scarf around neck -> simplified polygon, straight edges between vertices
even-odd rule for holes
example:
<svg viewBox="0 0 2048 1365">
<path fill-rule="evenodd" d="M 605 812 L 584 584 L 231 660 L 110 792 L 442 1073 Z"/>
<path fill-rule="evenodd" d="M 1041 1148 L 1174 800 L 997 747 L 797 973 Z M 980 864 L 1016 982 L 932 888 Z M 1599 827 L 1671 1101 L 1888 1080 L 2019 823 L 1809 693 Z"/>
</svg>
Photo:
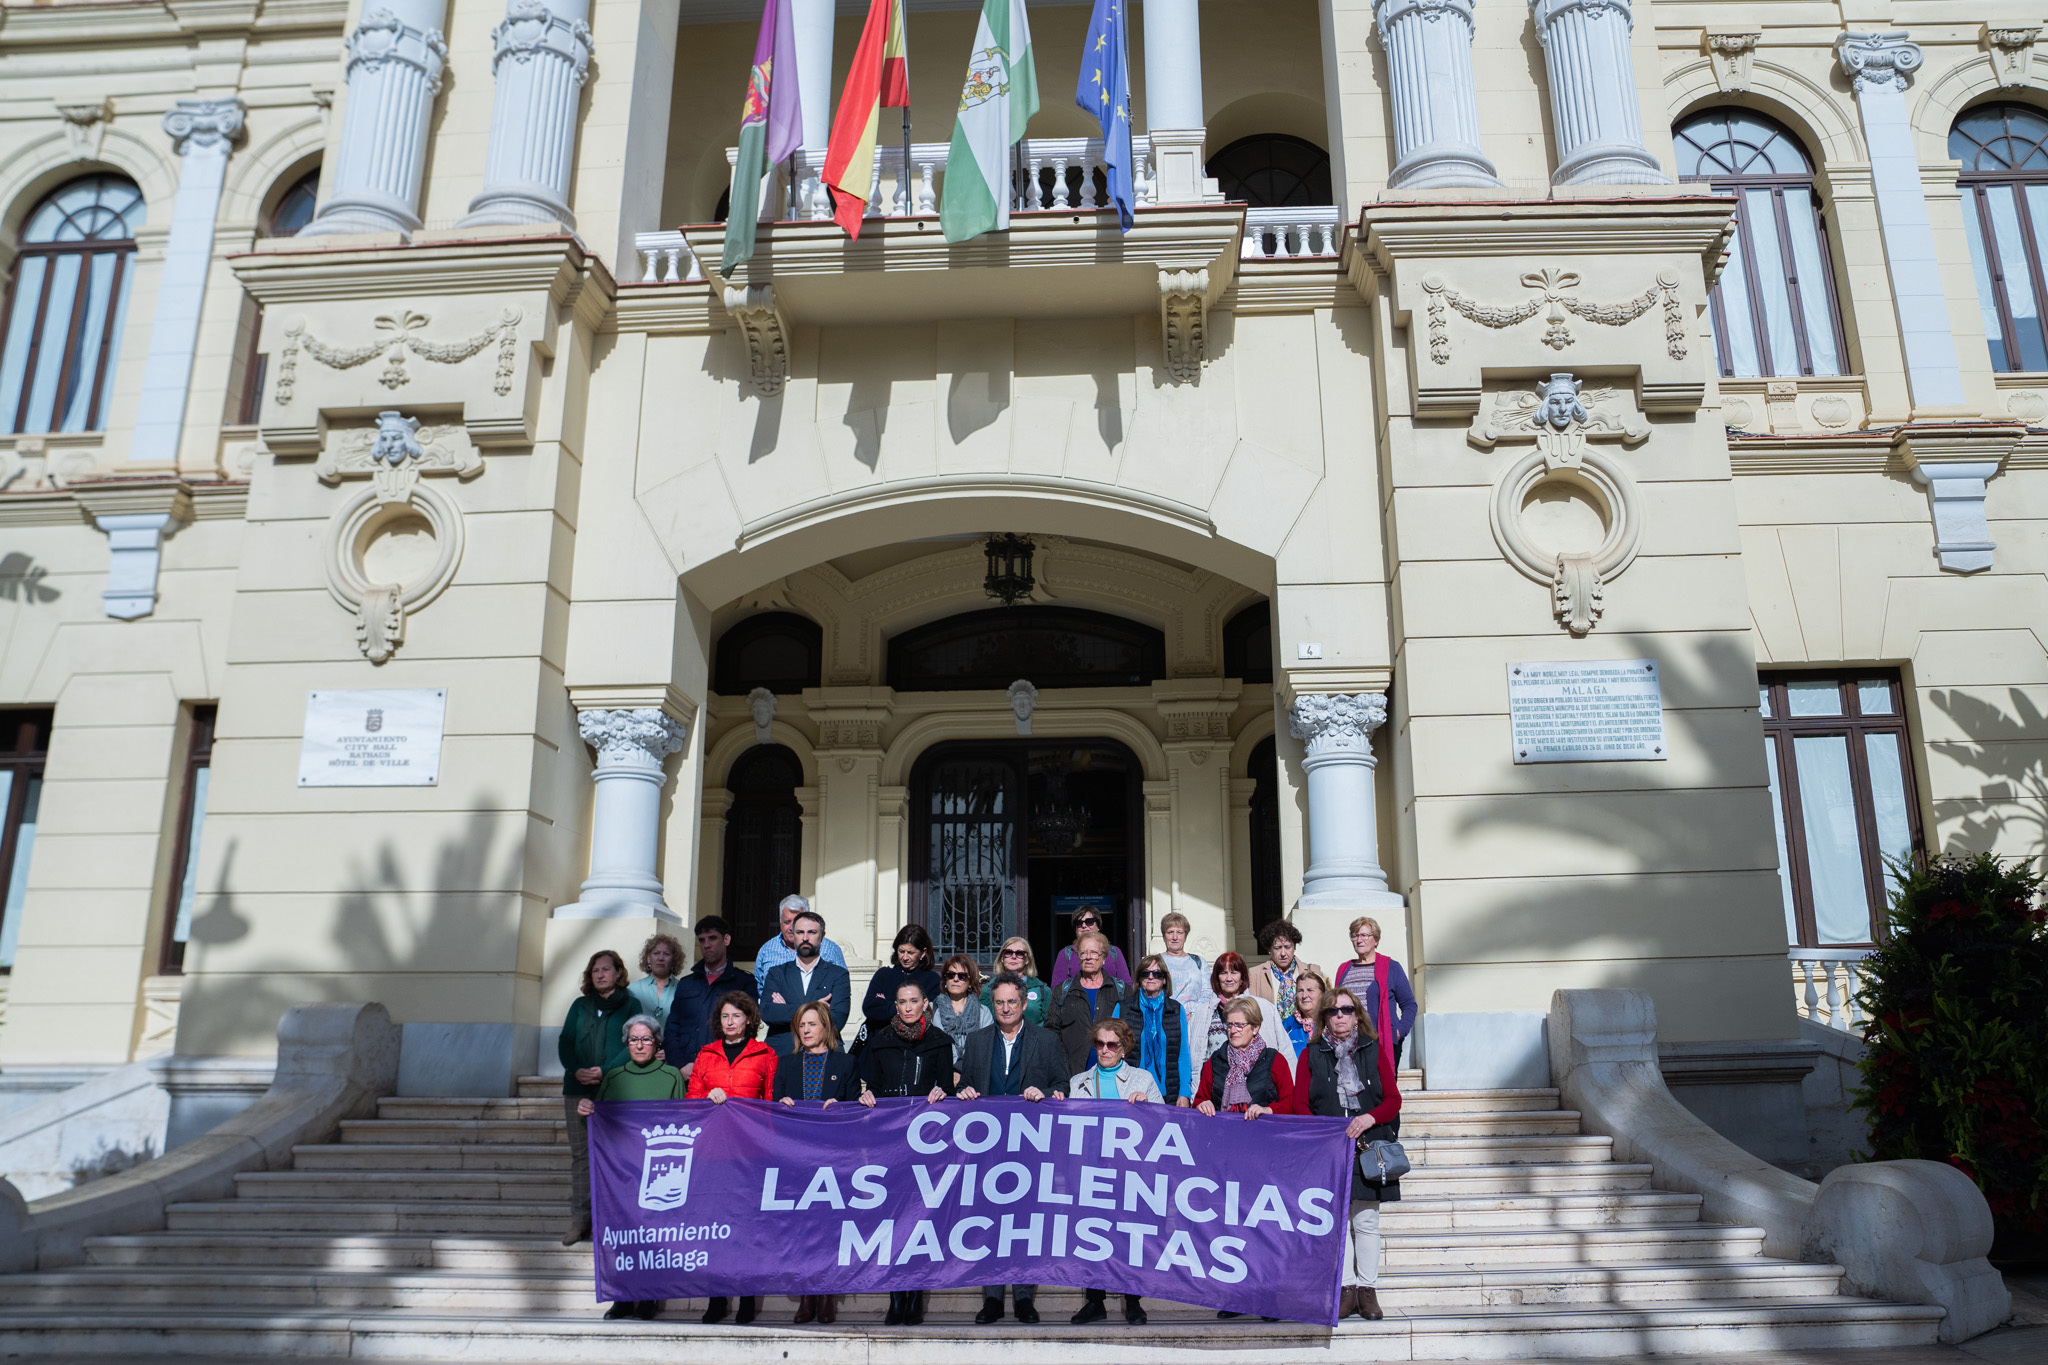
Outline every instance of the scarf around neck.
<svg viewBox="0 0 2048 1365">
<path fill-rule="evenodd" d="M 1243 1049 L 1226 1047 L 1227 1077 L 1224 1089 L 1224 1103 L 1226 1107 L 1252 1104 L 1247 1085 L 1249 1072 L 1264 1049 L 1262 1039 Z"/>
<path fill-rule="evenodd" d="M 1348 1038 L 1340 1039 L 1330 1036 L 1326 1037 L 1336 1057 L 1336 1079 L 1340 1104 L 1345 1113 L 1355 1113 L 1359 1108 L 1362 1083 L 1357 1064 L 1357 1050 L 1360 1039 L 1355 1031 Z"/>
<path fill-rule="evenodd" d="M 892 1018 L 892 1028 L 898 1037 L 908 1042 L 919 1042 L 926 1034 L 929 1019 L 921 1017 L 914 1026 L 906 1026 L 899 1017 Z"/>
<path fill-rule="evenodd" d="M 1165 1076 L 1167 1041 L 1163 1025 L 1166 996 L 1163 992 L 1156 997 L 1140 993 L 1139 1000 L 1141 1011 L 1140 1050 L 1140 1066 L 1157 1077 Z"/>
</svg>

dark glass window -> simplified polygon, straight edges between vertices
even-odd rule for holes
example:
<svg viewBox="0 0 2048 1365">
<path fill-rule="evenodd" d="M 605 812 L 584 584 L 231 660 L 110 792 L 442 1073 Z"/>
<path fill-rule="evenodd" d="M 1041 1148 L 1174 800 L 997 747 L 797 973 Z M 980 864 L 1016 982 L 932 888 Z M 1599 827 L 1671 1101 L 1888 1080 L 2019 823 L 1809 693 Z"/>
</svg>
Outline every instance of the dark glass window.
<svg viewBox="0 0 2048 1365">
<path fill-rule="evenodd" d="M 1253 928 L 1255 932 L 1283 916 L 1278 768 L 1275 739 L 1268 737 L 1255 744 L 1247 760 L 1246 775 L 1256 781 L 1249 805 L 1250 829 L 1250 862 Z"/>
<path fill-rule="evenodd" d="M 217 708 L 211 704 L 194 708 L 183 776 L 181 806 L 172 863 L 173 872 L 167 911 L 166 928 L 159 960 L 159 974 L 181 974 L 198 890 L 197 877 L 201 833 L 206 811 Z"/>
<path fill-rule="evenodd" d="M 9 289 L 5 344 L 0 349 L 0 418 L 9 432 L 89 431 L 102 429 L 122 337 L 136 251 L 135 234 L 146 212 L 140 190 L 125 177 L 103 173 L 73 180 L 50 195 L 29 215 Z"/>
<path fill-rule="evenodd" d="M 49 710 L 0 712 L 0 889 L 4 889 L 4 899 L 0 899 L 0 973 L 11 972 L 19 935 L 31 858 L 39 817 L 39 804 L 53 715 Z"/>
<path fill-rule="evenodd" d="M 780 930 L 778 906 L 783 898 L 799 891 L 802 814 L 796 791 L 802 780 L 801 764 L 790 750 L 780 745 L 755 745 L 736 761 L 726 783 L 732 799 L 726 815 L 721 912 L 731 925 L 735 939 L 730 951 L 736 959 L 749 959 Z"/>
<path fill-rule="evenodd" d="M 303 230 L 314 216 L 320 172 L 317 168 L 304 175 L 286 190 L 270 213 L 262 235 L 269 237 L 291 237 Z M 243 425 L 252 425 L 258 420 L 262 392 L 267 376 L 267 357 L 259 350 L 263 309 L 252 302 L 250 306 L 249 331 L 243 363 L 243 378 L 237 421 Z"/>
<path fill-rule="evenodd" d="M 1893 881 L 1884 859 L 1903 859 L 1920 847 L 1920 825 L 1901 684 L 1897 674 L 1873 669 L 1840 673 L 1773 673 L 1761 675 L 1759 694 L 1789 942 L 1810 947 L 1868 944 L 1882 925 Z"/>
<path fill-rule="evenodd" d="M 1303 138 L 1276 133 L 1254 135 L 1232 142 L 1215 153 L 1206 164 L 1205 173 L 1216 180 L 1225 199 L 1255 207 L 1325 206 L 1333 204 L 1329 153 Z"/>
<path fill-rule="evenodd" d="M 1721 375 L 1743 377 L 1843 374 L 1845 351 L 1823 219 L 1810 160 L 1794 135 L 1778 123 L 1746 109 L 1714 109 L 1690 116 L 1673 129 L 1681 181 L 1707 183 L 1716 191 L 1737 197 L 1736 230 L 1728 262 L 1709 299 Z"/>
<path fill-rule="evenodd" d="M 995 608 L 942 619 L 896 636 L 888 644 L 888 684 L 899 691 L 1004 689 L 1017 679 L 1027 679 L 1040 689 L 1055 688 L 1147 685 L 1164 675 L 1164 635 L 1157 629 L 1119 617 L 1075 608 L 1017 606 Z"/>
<path fill-rule="evenodd" d="M 1271 683 L 1273 679 L 1270 603 L 1262 600 L 1239 611 L 1225 624 L 1223 634 L 1224 676 L 1238 678 L 1246 682 Z"/>
<path fill-rule="evenodd" d="M 713 691 L 723 695 L 743 696 L 758 686 L 779 694 L 798 693 L 821 684 L 822 629 L 816 622 L 792 613 L 766 613 L 741 620 L 722 635 L 715 649 Z"/>
<path fill-rule="evenodd" d="M 2044 339 L 2043 299 L 2048 297 L 2042 262 L 2048 255 L 2048 114 L 2026 105 L 2000 102 L 1971 109 L 1958 118 L 1949 137 L 1949 155 L 1963 164 L 1958 181 L 1980 308 L 1994 369 L 2001 371 L 2048 371 L 2048 339 Z"/>
</svg>

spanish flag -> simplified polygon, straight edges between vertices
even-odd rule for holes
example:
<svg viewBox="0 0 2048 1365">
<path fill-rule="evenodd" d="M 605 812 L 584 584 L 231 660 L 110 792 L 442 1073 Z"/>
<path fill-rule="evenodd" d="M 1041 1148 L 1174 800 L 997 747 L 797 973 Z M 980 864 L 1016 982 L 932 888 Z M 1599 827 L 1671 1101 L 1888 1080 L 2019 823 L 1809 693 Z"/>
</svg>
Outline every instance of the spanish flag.
<svg viewBox="0 0 2048 1365">
<path fill-rule="evenodd" d="M 903 0 L 871 0 L 870 10 L 848 74 L 831 133 L 823 177 L 833 196 L 834 217 L 852 239 L 858 239 L 872 178 L 880 108 L 908 106 L 907 53 Z"/>
</svg>

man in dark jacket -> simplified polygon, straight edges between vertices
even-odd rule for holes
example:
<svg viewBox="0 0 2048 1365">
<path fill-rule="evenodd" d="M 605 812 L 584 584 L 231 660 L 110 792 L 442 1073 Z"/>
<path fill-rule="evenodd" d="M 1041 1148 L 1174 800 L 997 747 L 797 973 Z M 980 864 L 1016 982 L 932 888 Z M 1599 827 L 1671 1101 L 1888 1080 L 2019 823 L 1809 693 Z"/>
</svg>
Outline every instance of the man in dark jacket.
<svg viewBox="0 0 2048 1365">
<path fill-rule="evenodd" d="M 728 922 L 716 914 L 699 919 L 695 931 L 699 960 L 679 982 L 663 1035 L 663 1059 L 687 1077 L 700 1050 L 713 1040 L 710 1024 L 718 999 L 729 991 L 738 990 L 756 999 L 755 979 L 729 961 L 731 931 Z"/>
<path fill-rule="evenodd" d="M 1069 1073 L 1063 1046 L 1053 1031 L 1025 1021 L 1025 983 L 1014 973 L 1002 973 L 993 980 L 990 996 L 996 1023 L 969 1035 L 963 1050 L 958 1098 L 971 1100 L 986 1096 L 1017 1096 L 1034 1102 L 1066 1094 Z M 1018 1321 L 1028 1324 L 1040 1321 L 1035 1305 L 1035 1284 L 1010 1285 Z M 1003 1318 L 1003 1284 L 984 1286 L 984 1304 L 974 1320 L 985 1326 Z"/>
<path fill-rule="evenodd" d="M 1094 1025 L 1115 1016 L 1117 1007 L 1130 997 L 1122 982 L 1104 972 L 1109 947 L 1107 939 L 1100 934 L 1084 933 L 1076 945 L 1080 973 L 1055 987 L 1046 1017 L 1046 1026 L 1059 1034 L 1065 1050 L 1068 1076 L 1079 1074 L 1092 1064 Z"/>
<path fill-rule="evenodd" d="M 761 1014 L 768 1027 L 767 1042 L 778 1054 L 787 1055 L 796 1050 L 790 1026 L 797 1008 L 808 1001 L 827 1001 L 835 1030 L 844 1030 L 851 1009 L 851 980 L 846 968 L 825 960 L 820 953 L 824 935 L 824 920 L 816 911 L 799 911 L 793 922 L 796 957 L 769 970 L 761 988 Z"/>
</svg>

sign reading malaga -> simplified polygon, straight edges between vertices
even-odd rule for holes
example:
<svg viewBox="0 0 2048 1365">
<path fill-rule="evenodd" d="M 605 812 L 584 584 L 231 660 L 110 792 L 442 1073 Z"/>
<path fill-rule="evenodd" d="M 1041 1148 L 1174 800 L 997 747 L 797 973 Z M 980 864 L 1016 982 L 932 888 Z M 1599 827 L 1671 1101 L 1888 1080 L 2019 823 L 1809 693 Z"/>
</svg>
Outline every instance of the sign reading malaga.
<svg viewBox="0 0 2048 1365">
<path fill-rule="evenodd" d="M 973 1102 L 882 1101 L 877 1107 L 792 1108 L 751 1101 L 647 1101 L 600 1104 L 589 1123 L 597 1297 L 609 1301 L 729 1295 L 853 1293 L 970 1287 L 1012 1282 L 1078 1285 L 1334 1326 L 1353 1149 L 1340 1119 L 1211 1117 L 1158 1104 L 989 1098 Z"/>
</svg>

